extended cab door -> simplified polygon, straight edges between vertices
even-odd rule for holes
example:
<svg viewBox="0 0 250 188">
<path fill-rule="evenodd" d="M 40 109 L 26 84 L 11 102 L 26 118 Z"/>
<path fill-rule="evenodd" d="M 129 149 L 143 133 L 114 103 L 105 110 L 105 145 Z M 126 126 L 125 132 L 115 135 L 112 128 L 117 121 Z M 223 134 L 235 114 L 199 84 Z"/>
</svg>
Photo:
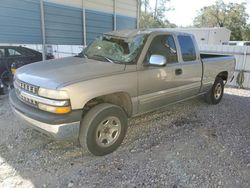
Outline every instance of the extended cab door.
<svg viewBox="0 0 250 188">
<path fill-rule="evenodd" d="M 177 49 L 176 44 L 176 39 L 173 35 L 169 34 L 158 34 L 153 37 L 153 39 L 148 39 L 149 41 L 152 40 L 146 52 L 142 65 L 139 65 L 138 70 L 138 87 L 139 113 L 150 111 L 163 106 L 167 104 L 175 102 L 181 99 L 181 90 L 180 90 L 183 85 L 183 80 L 181 76 L 182 73 L 181 68 L 181 64 L 178 59 Z M 160 67 L 153 66 L 148 64 L 151 55 L 160 55 L 164 56 L 167 60 L 167 65 Z"/>
<path fill-rule="evenodd" d="M 202 73 L 202 65 L 195 40 L 193 36 L 188 34 L 180 34 L 177 36 L 179 47 L 180 47 L 181 57 L 179 58 L 182 66 L 182 73 L 181 78 L 183 85 L 181 89 L 182 90 L 181 94 L 181 98 L 184 99 L 195 96 L 199 93 L 201 85 Z"/>
</svg>

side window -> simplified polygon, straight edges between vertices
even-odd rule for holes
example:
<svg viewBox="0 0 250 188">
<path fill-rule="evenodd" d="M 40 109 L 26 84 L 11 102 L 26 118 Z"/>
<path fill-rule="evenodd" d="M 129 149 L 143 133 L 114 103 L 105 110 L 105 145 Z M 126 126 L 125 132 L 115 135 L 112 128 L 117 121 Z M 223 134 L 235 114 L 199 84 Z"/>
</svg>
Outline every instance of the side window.
<svg viewBox="0 0 250 188">
<path fill-rule="evenodd" d="M 8 49 L 9 55 L 10 56 L 21 56 L 21 53 L 20 53 L 14 49 Z"/>
<path fill-rule="evenodd" d="M 161 55 L 167 58 L 167 63 L 173 63 L 178 62 L 177 53 L 176 47 L 174 39 L 172 35 L 158 35 L 160 36 L 156 36 L 151 43 L 151 44 L 148 50 L 146 58 L 146 61 L 149 61 L 150 56 L 154 54 L 157 55 Z"/>
<path fill-rule="evenodd" d="M 178 62 L 177 53 L 175 42 L 173 36 L 169 35 L 166 38 L 165 45 L 167 49 L 167 62 L 171 63 Z"/>
<path fill-rule="evenodd" d="M 183 59 L 183 61 L 191 61 L 196 60 L 196 53 L 193 41 L 191 37 L 189 36 L 180 35 L 179 37 L 178 35 L 178 39 L 180 46 Z"/>
<path fill-rule="evenodd" d="M 4 49 L 0 49 L 0 58 L 3 58 L 5 55 L 5 50 Z"/>
</svg>

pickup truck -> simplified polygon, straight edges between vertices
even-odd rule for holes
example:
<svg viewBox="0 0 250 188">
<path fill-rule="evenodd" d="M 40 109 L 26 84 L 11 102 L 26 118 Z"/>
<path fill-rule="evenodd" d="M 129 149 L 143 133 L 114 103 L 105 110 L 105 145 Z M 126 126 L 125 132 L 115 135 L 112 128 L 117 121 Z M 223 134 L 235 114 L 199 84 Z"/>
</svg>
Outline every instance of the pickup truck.
<svg viewBox="0 0 250 188">
<path fill-rule="evenodd" d="M 208 102 L 212 104 L 217 104 L 222 100 L 225 82 L 232 80 L 235 67 L 235 58 L 231 56 L 212 54 L 200 54 L 195 39 L 193 35 L 169 29 L 144 29 L 142 30 L 125 30 L 106 33 L 99 37 L 86 48 L 78 56 L 40 62 L 24 66 L 17 70 L 14 80 L 14 89 L 10 93 L 10 102 L 13 109 L 18 116 L 34 128 L 56 139 L 78 139 L 81 146 L 96 156 L 102 156 L 113 152 L 123 141 L 127 128 L 128 118 L 132 117 L 161 108 L 167 105 L 172 104 L 198 96 L 204 95 Z"/>
</svg>

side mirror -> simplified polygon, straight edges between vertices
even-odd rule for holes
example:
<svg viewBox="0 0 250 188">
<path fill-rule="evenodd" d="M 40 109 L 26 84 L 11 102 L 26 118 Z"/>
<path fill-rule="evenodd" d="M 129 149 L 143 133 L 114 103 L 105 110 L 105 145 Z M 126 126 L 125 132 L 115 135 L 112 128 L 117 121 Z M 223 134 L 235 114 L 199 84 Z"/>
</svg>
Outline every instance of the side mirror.
<svg viewBox="0 0 250 188">
<path fill-rule="evenodd" d="M 156 66 L 165 66 L 167 62 L 166 58 L 164 56 L 160 55 L 151 55 L 149 61 L 149 65 Z"/>
</svg>

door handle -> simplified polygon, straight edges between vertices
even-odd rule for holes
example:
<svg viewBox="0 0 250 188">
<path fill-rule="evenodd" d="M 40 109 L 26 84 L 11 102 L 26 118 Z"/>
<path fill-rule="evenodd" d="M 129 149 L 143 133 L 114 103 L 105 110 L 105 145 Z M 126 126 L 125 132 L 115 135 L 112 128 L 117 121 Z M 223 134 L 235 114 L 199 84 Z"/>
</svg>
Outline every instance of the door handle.
<svg viewBox="0 0 250 188">
<path fill-rule="evenodd" d="M 182 69 L 176 69 L 175 72 L 176 75 L 181 75 L 183 73 Z"/>
</svg>

